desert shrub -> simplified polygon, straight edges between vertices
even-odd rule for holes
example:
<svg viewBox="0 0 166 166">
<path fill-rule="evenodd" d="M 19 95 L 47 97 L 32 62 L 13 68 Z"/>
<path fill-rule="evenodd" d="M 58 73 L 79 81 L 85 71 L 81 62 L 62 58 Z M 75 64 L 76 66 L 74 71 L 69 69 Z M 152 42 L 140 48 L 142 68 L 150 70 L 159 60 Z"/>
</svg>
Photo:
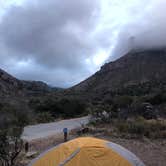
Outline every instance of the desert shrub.
<svg viewBox="0 0 166 166">
<path fill-rule="evenodd" d="M 133 100 L 133 97 L 129 96 L 116 96 L 115 98 L 114 96 L 113 103 L 113 104 L 120 108 L 124 108 L 128 107 L 132 104 Z"/>
<path fill-rule="evenodd" d="M 117 118 L 116 112 L 116 108 L 114 112 L 113 110 L 113 107 L 109 105 L 105 104 L 107 105 L 101 104 L 97 104 L 99 105 L 96 105 L 91 108 L 91 112 L 89 112 L 91 116 L 91 122 L 92 124 L 103 123 L 110 123 L 112 119 L 113 116 L 116 116 Z"/>
<path fill-rule="evenodd" d="M 131 105 L 131 113 L 134 117 L 137 116 L 141 116 L 145 118 L 146 119 L 156 119 L 157 117 L 157 113 L 153 106 L 154 105 L 149 104 L 151 103 L 146 103 L 139 100 L 135 102 Z"/>
<path fill-rule="evenodd" d="M 147 94 L 151 91 L 152 87 L 153 86 L 149 83 L 139 83 L 141 84 L 133 85 L 129 85 L 125 87 L 123 87 L 118 90 L 118 94 L 121 95 L 137 96 L 141 96 Z"/>
<path fill-rule="evenodd" d="M 37 114 L 37 118 L 36 119 L 37 123 L 45 123 L 54 121 L 54 119 L 52 115 L 48 112 L 42 112 Z"/>
<path fill-rule="evenodd" d="M 166 94 L 162 92 L 160 93 L 159 93 L 149 97 L 147 100 L 147 102 L 151 103 L 153 105 L 158 105 L 166 102 Z"/>
<path fill-rule="evenodd" d="M 64 118 L 75 117 L 83 115 L 86 115 L 87 114 L 86 109 L 86 105 L 82 102 L 78 100 L 72 99 L 63 99 L 58 102 L 59 109 L 61 114 Z"/>
<path fill-rule="evenodd" d="M 38 103 L 37 102 L 35 106 L 33 102 L 33 108 L 37 114 L 38 113 L 40 116 L 40 113 L 44 113 L 46 112 L 49 117 L 51 115 L 54 119 L 57 118 L 68 118 L 77 117 L 85 115 L 87 115 L 87 105 L 82 102 L 78 100 L 74 99 L 65 99 L 57 100 L 49 99 L 49 98 L 41 102 Z M 49 112 L 49 116 L 48 114 Z"/>
<path fill-rule="evenodd" d="M 11 104 L 4 103 L 2 107 L 0 107 L 0 115 L 1 113 L 0 120 L 0 125 L 3 125 L 5 127 L 12 126 L 12 124 L 14 124 L 21 127 L 24 126 L 28 125 L 30 120 L 29 117 L 28 112 L 29 114 L 29 112 L 25 110 L 14 105 L 9 105 Z"/>
</svg>

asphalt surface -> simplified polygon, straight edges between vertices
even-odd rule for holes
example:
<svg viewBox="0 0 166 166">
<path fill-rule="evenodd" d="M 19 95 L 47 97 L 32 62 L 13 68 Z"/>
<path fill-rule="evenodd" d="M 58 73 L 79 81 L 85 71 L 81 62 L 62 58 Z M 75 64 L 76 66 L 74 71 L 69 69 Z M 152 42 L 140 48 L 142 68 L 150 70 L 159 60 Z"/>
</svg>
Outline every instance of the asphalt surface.
<svg viewBox="0 0 166 166">
<path fill-rule="evenodd" d="M 85 125 L 89 122 L 89 118 L 87 115 L 86 117 L 70 119 L 68 120 L 62 120 L 57 122 L 41 124 L 31 126 L 27 126 L 25 127 L 22 135 L 22 139 L 29 141 L 35 140 L 36 139 L 45 138 L 53 135 L 60 134 L 63 132 L 63 128 L 68 128 L 68 131 L 70 131 L 77 128 L 82 127 L 80 126 Z"/>
</svg>

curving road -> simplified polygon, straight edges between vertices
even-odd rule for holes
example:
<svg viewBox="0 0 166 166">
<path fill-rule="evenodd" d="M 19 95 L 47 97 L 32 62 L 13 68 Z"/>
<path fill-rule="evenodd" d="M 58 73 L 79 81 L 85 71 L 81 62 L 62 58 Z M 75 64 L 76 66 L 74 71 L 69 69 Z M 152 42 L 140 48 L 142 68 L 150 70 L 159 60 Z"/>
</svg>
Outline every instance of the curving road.
<svg viewBox="0 0 166 166">
<path fill-rule="evenodd" d="M 25 127 L 22 135 L 22 139 L 29 141 L 36 140 L 34 139 L 46 138 L 46 137 L 62 133 L 63 132 L 63 128 L 67 127 L 69 131 L 73 129 L 75 129 L 81 127 L 82 124 L 86 125 L 89 121 L 89 116 L 86 116 L 86 117 L 70 119 L 68 120 L 62 120 L 57 122 L 41 124 L 30 126 Z"/>
</svg>

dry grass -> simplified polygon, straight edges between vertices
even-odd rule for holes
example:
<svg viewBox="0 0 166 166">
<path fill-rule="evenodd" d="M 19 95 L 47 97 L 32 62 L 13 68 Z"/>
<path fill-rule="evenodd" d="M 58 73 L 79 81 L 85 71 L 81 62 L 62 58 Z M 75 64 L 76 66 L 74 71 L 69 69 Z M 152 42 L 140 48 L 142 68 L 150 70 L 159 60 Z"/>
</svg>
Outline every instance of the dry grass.
<svg viewBox="0 0 166 166">
<path fill-rule="evenodd" d="M 96 123 L 91 125 L 91 126 L 93 129 L 93 133 L 102 130 L 105 135 L 108 135 L 116 137 L 127 138 L 129 139 L 134 138 L 140 138 L 146 137 L 150 139 L 162 139 L 166 138 L 166 120 L 162 119 L 152 120 L 147 120 L 141 117 L 137 117 L 139 118 L 124 120 L 114 119 L 109 123 Z"/>
</svg>

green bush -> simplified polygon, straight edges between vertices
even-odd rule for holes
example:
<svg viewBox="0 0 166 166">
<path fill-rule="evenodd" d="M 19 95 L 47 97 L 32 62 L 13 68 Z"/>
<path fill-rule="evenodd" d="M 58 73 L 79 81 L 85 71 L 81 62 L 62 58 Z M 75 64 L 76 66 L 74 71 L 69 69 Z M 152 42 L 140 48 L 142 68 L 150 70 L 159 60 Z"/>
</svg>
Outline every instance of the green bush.
<svg viewBox="0 0 166 166">
<path fill-rule="evenodd" d="M 39 113 L 38 112 L 37 117 L 36 121 L 37 119 L 37 123 L 46 123 L 54 121 L 54 119 L 52 115 L 48 112 L 41 112 L 43 113 Z"/>
<path fill-rule="evenodd" d="M 129 107 L 131 105 L 133 101 L 133 97 L 132 96 L 128 96 L 124 95 L 126 96 L 116 96 L 113 100 L 113 105 L 116 105 L 117 107 L 124 108 Z"/>
<path fill-rule="evenodd" d="M 87 106 L 82 102 L 78 100 L 74 99 L 68 99 L 54 100 L 49 98 L 44 101 L 37 102 L 33 102 L 33 109 L 34 109 L 36 113 L 40 114 L 41 113 L 49 113 L 54 119 L 57 118 L 71 118 L 80 116 L 87 115 Z"/>
<path fill-rule="evenodd" d="M 159 93 L 148 98 L 147 101 L 148 102 L 149 102 L 153 105 L 158 105 L 166 102 L 166 94 L 162 92 L 160 93 Z"/>
<path fill-rule="evenodd" d="M 5 127 L 7 127 L 11 125 L 12 126 L 14 124 L 21 127 L 28 125 L 30 120 L 29 117 L 29 112 L 26 110 L 21 109 L 14 105 L 9 105 L 11 104 L 4 103 L 2 107 L 0 107 L 0 115 L 1 113 L 0 120 L 0 125 L 5 125 Z"/>
</svg>

